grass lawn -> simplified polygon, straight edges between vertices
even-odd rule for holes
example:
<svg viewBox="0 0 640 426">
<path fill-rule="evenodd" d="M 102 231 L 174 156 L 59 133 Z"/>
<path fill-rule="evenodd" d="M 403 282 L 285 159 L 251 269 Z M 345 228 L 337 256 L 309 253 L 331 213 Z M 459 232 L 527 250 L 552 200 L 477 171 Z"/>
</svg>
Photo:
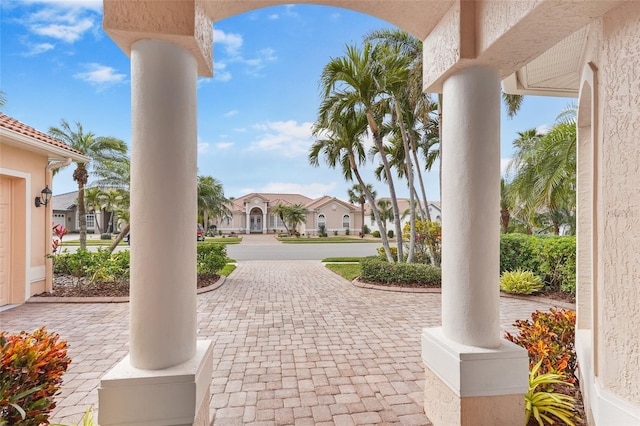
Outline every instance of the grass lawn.
<svg viewBox="0 0 640 426">
<path fill-rule="evenodd" d="M 277 237 L 278 241 L 285 243 L 296 244 L 315 244 L 338 243 L 380 243 L 381 239 L 374 239 L 354 237 L 345 236 L 323 237 L 309 237 L 304 236 L 300 237 Z"/>
<path fill-rule="evenodd" d="M 218 237 L 206 237 L 204 242 L 206 243 L 225 244 L 237 244 L 242 242 L 242 238 L 240 237 L 224 237 L 226 238 Z"/>
<path fill-rule="evenodd" d="M 322 262 L 327 263 L 351 263 L 358 262 L 358 263 L 364 258 L 362 257 L 329 257 L 324 259 L 323 258 Z"/>
<path fill-rule="evenodd" d="M 236 265 L 230 264 L 226 264 L 223 268 L 218 271 L 219 276 L 220 275 L 227 276 L 236 269 Z"/>
<path fill-rule="evenodd" d="M 326 267 L 332 271 L 340 275 L 349 281 L 351 281 L 361 274 L 360 264 L 333 264 L 327 264 Z"/>
</svg>

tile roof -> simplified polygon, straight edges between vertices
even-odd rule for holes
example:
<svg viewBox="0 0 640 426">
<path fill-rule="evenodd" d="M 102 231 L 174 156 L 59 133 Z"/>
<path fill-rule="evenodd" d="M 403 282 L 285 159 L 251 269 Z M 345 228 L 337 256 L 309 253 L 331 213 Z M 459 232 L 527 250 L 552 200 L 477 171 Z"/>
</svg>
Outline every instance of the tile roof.
<svg viewBox="0 0 640 426">
<path fill-rule="evenodd" d="M 70 147 L 63 142 L 50 136 L 47 134 L 38 130 L 0 112 L 0 127 L 10 130 L 40 141 L 52 146 L 63 149 L 72 153 L 83 155 L 83 153 Z"/>
</svg>

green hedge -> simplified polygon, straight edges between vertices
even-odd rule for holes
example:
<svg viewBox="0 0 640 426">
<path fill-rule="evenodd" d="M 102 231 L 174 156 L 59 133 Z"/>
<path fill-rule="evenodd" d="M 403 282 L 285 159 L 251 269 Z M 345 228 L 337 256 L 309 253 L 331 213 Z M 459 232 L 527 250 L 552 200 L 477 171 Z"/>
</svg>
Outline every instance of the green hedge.
<svg viewBox="0 0 640 426">
<path fill-rule="evenodd" d="M 429 285 L 441 285 L 441 273 L 440 269 L 429 265 L 418 263 L 390 263 L 377 257 L 368 257 L 361 260 L 361 274 L 360 278 L 365 281 L 383 283 L 397 283 L 404 284 L 413 283 Z"/>
<path fill-rule="evenodd" d="M 575 294 L 576 280 L 576 236 L 533 236 L 521 234 L 502 234 L 501 238 L 500 251 L 500 272 L 513 271 L 519 269 L 531 271 L 535 274 L 543 277 L 546 289 L 553 290 L 559 290 L 571 294 Z"/>
<path fill-rule="evenodd" d="M 197 273 L 199 274 L 210 275 L 217 274 L 218 271 L 224 267 L 227 261 L 227 253 L 225 245 L 200 243 L 197 247 Z"/>
</svg>

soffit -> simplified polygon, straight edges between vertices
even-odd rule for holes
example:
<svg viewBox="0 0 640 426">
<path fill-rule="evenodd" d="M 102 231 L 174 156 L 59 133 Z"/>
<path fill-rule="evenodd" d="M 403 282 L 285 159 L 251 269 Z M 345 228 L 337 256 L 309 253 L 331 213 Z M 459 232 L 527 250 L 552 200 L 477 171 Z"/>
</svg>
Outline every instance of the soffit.
<svg viewBox="0 0 640 426">
<path fill-rule="evenodd" d="M 578 93 L 581 69 L 581 59 L 587 42 L 588 26 L 586 26 L 566 38 L 523 67 L 503 81 L 503 90 L 510 94 L 577 97 Z"/>
</svg>

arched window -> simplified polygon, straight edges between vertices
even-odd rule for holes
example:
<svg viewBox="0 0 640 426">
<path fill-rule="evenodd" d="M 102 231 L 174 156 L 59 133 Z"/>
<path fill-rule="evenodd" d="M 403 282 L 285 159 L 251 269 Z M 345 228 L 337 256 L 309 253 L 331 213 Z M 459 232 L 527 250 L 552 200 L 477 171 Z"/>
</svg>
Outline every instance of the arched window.
<svg viewBox="0 0 640 426">
<path fill-rule="evenodd" d="M 317 222 L 318 220 L 318 227 L 322 226 L 326 226 L 326 218 L 324 214 L 319 214 L 318 217 Z"/>
<path fill-rule="evenodd" d="M 342 222 L 343 228 L 348 229 L 350 226 L 350 219 L 349 215 L 345 214 L 342 219 Z"/>
</svg>

